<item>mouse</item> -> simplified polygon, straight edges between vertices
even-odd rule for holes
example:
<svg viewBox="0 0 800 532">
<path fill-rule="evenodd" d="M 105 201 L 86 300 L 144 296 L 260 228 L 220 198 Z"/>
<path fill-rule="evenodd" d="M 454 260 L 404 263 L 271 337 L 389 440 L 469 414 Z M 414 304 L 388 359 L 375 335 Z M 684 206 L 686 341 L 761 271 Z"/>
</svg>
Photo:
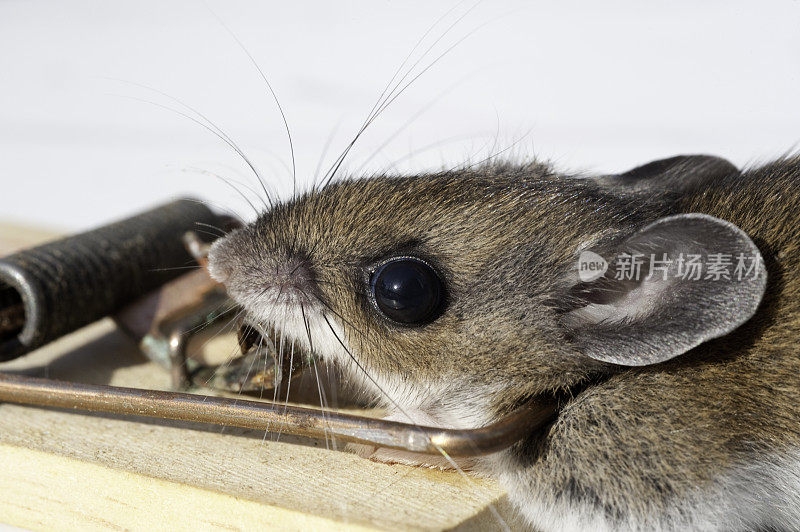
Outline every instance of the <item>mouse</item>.
<svg viewBox="0 0 800 532">
<path fill-rule="evenodd" d="M 553 421 L 505 450 L 474 459 L 473 470 L 497 478 L 526 522 L 535 530 L 796 530 L 800 525 L 800 287 L 800 158 L 792 156 L 744 169 L 711 155 L 683 155 L 655 161 L 618 174 L 569 173 L 539 161 L 495 161 L 431 173 L 342 177 L 277 204 L 212 244 L 208 269 L 252 319 L 275 328 L 302 348 L 333 364 L 388 409 L 386 418 L 434 427 L 471 428 L 486 426 L 536 397 L 556 398 L 560 407 Z M 438 465 L 394 451 L 368 449 L 367 454 L 375 460 Z"/>
</svg>

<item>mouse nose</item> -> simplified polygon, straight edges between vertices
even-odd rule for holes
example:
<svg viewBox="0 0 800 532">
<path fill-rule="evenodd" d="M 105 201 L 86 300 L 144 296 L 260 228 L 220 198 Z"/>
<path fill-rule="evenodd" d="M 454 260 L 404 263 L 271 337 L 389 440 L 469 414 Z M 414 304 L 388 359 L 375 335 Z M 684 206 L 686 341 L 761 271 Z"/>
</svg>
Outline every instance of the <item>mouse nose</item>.
<svg viewBox="0 0 800 532">
<path fill-rule="evenodd" d="M 307 293 L 314 288 L 314 279 L 307 260 L 300 258 L 294 257 L 287 260 L 276 262 L 275 272 L 274 276 L 270 280 L 269 276 L 264 280 L 265 284 L 275 288 L 284 293 Z"/>
<path fill-rule="evenodd" d="M 254 246 L 254 241 L 248 233 L 234 232 L 214 243 L 209 250 L 208 259 L 208 269 L 211 276 L 217 281 L 225 285 L 230 295 L 241 301 L 253 298 L 283 303 L 302 301 L 317 295 L 314 272 L 307 257 L 296 251 L 269 247 L 262 244 Z"/>
</svg>

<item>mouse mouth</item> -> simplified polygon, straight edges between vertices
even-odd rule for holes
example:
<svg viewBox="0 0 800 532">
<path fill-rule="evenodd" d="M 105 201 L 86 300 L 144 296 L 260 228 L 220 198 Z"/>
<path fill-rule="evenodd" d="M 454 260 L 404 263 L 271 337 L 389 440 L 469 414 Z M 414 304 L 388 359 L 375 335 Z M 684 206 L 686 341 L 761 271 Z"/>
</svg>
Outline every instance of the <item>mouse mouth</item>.
<svg viewBox="0 0 800 532">
<path fill-rule="evenodd" d="M 330 371 L 328 364 L 319 362 L 332 362 L 335 375 L 330 377 L 340 403 L 337 407 L 373 409 L 379 404 L 383 408 L 391 408 L 392 398 L 385 401 L 383 397 L 372 397 L 379 392 L 386 393 L 370 386 L 369 377 L 359 378 L 365 370 L 359 367 L 353 372 L 352 357 L 341 358 L 341 346 L 335 332 L 331 340 L 331 330 L 323 319 L 313 315 L 313 310 L 300 317 L 299 324 L 289 316 L 281 320 L 263 320 L 248 312 L 239 325 L 239 341 L 244 357 L 227 374 L 227 381 L 252 393 L 260 393 L 269 388 L 286 391 L 290 386 L 297 392 L 300 386 L 308 386 L 310 396 L 317 392 L 315 365 Z M 454 412 L 452 417 L 435 409 L 429 411 L 424 406 L 415 413 L 423 414 L 423 418 L 410 423 L 443 429 L 458 429 L 467 430 L 494 423 L 522 409 L 549 411 L 549 421 L 536 428 L 537 437 L 543 437 L 564 409 L 600 380 L 582 382 L 563 390 L 521 398 L 502 410 L 475 423 L 469 423 Z M 250 368 L 259 365 L 266 368 L 267 372 L 253 372 L 248 379 L 239 378 Z M 320 403 L 315 395 L 308 404 Z M 409 413 L 415 414 L 413 407 Z"/>
<path fill-rule="evenodd" d="M 209 376 L 210 387 L 238 394 L 252 394 L 268 400 L 267 408 L 290 413 L 281 424 L 282 430 L 290 434 L 309 435 L 321 432 L 327 438 L 332 426 L 345 441 L 363 440 L 379 446 L 426 454 L 437 454 L 443 450 L 453 456 L 478 456 L 506 449 L 550 424 L 556 412 L 553 400 L 529 401 L 484 424 L 468 425 L 461 428 L 428 423 L 421 421 L 409 423 L 391 418 L 378 418 L 385 412 L 375 412 L 374 403 L 364 401 L 363 389 L 338 388 L 338 382 L 325 381 L 326 364 L 316 365 L 317 356 L 300 343 L 291 339 L 281 327 L 249 317 L 239 319 L 236 338 L 241 353 L 236 360 L 203 369 L 206 373 L 196 376 Z M 331 397 L 334 403 L 323 405 L 323 389 L 332 385 L 338 394 Z M 363 414 L 344 414 L 341 408 L 365 410 Z M 290 402 L 309 406 L 289 406 Z M 335 369 L 332 377 L 339 377 Z"/>
<path fill-rule="evenodd" d="M 260 395 L 277 395 L 280 390 L 289 390 L 291 381 L 297 380 L 305 368 L 314 363 L 313 355 L 296 342 L 288 341 L 276 327 L 245 318 L 240 318 L 235 325 L 238 353 L 221 363 L 200 365 L 192 373 L 192 380 L 212 389 L 239 394 Z"/>
<path fill-rule="evenodd" d="M 263 302 L 257 306 L 245 307 L 245 316 L 239 324 L 239 341 L 243 356 L 229 371 L 220 373 L 226 387 L 262 395 L 264 391 L 277 390 L 276 396 L 280 398 L 288 395 L 288 389 L 312 400 L 308 401 L 290 401 L 307 403 L 319 407 L 321 399 L 317 397 L 319 380 L 316 369 L 327 368 L 330 361 L 333 374 L 328 375 L 331 381 L 321 383 L 322 390 L 328 384 L 335 389 L 334 402 L 325 406 L 335 408 L 361 408 L 374 409 L 377 404 L 391 409 L 392 398 L 388 404 L 378 392 L 385 392 L 370 385 L 369 379 L 342 342 L 346 340 L 333 317 L 326 319 L 323 309 L 311 306 L 287 308 L 272 304 L 268 305 Z M 500 422 L 522 410 L 527 411 L 542 423 L 534 428 L 537 434 L 545 434 L 569 399 L 577 397 L 591 383 L 585 383 L 561 393 L 556 397 L 552 394 L 524 398 L 493 416 L 486 411 L 487 416 L 481 420 L 473 415 L 463 416 L 457 411 L 441 416 L 442 412 L 428 409 L 421 405 L 416 414 L 426 414 L 411 424 L 447 430 L 463 430 L 468 431 Z M 410 414 L 415 414 L 415 408 L 396 398 Z M 373 410 L 364 417 L 366 426 L 377 413 Z M 250 371 L 254 367 L 266 368 L 266 371 Z M 528 421 L 519 418 L 518 423 L 528 425 Z"/>
</svg>

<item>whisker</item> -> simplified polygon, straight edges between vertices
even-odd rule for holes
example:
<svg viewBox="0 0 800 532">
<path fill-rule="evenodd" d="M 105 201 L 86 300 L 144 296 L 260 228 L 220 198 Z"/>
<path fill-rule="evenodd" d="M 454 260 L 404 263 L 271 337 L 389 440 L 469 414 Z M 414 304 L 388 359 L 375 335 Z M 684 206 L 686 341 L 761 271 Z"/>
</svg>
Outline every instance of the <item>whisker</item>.
<svg viewBox="0 0 800 532">
<path fill-rule="evenodd" d="M 252 357 L 245 376 L 240 385 L 238 395 L 240 398 L 243 394 L 244 390 L 244 386 L 248 381 L 255 364 L 255 362 L 258 357 Z"/>
<path fill-rule="evenodd" d="M 474 74 L 470 74 L 465 76 L 439 93 L 435 98 L 430 101 L 413 115 L 389 136 L 383 143 L 379 145 L 355 171 L 355 175 L 359 175 L 366 166 L 387 146 L 392 142 L 405 130 L 419 118 L 460 85 Z"/>
<path fill-rule="evenodd" d="M 466 170 L 482 164 L 512 149 L 520 143 L 529 136 L 532 131 L 531 127 L 524 135 L 505 148 L 495 153 L 491 154 L 487 157 L 474 163 L 468 165 L 464 167 L 460 167 L 461 170 Z M 453 171 L 460 166 L 454 166 L 447 171 Z"/>
<path fill-rule="evenodd" d="M 306 331 L 309 344 L 310 348 L 308 349 L 312 356 L 312 361 L 314 353 L 313 342 L 309 323 L 305 312 L 305 308 L 302 302 L 300 302 L 301 313 L 304 324 Z M 326 448 L 328 445 L 328 431 L 326 427 L 327 423 L 323 423 L 323 428 L 324 436 L 326 443 Z M 322 403 L 322 396 L 320 392 L 320 399 Z M 319 387 L 319 380 L 317 377 L 317 383 Z M 323 415 L 324 417 L 324 410 Z"/>
<path fill-rule="evenodd" d="M 384 96 L 385 91 L 373 107 L 365 122 L 351 141 L 326 175 L 323 187 L 330 183 L 342 165 L 352 148 L 365 131 L 384 110 L 402 94 L 413 83 L 466 38 L 472 35 L 477 29 L 472 31 L 449 48 L 409 81 L 397 92 L 399 87 L 411 73 L 416 66 L 424 59 L 436 44 L 450 32 L 452 28 L 483 1 L 479 0 L 444 31 L 442 35 L 435 40 L 397 82 L 392 90 Z"/>
<path fill-rule="evenodd" d="M 322 316 L 336 340 L 348 355 L 350 359 L 356 366 L 372 383 L 393 406 L 408 419 L 410 423 L 420 429 L 445 460 L 466 480 L 475 487 L 480 487 L 463 470 L 443 448 L 434 441 L 423 427 L 415 423 L 412 418 L 380 385 L 366 370 L 358 361 L 336 332 L 333 326 L 328 319 L 327 315 L 323 312 Z M 488 505 L 493 515 L 506 530 L 510 530 L 506 522 L 499 514 L 492 504 Z"/>
<path fill-rule="evenodd" d="M 215 313 L 219 312 L 222 314 L 226 314 L 238 306 L 236 303 L 232 304 L 229 308 L 225 309 L 220 312 L 220 308 L 224 307 L 227 302 L 223 302 L 215 307 L 216 308 L 211 309 L 211 313 Z M 188 335 L 203 329 L 212 325 L 208 322 L 204 322 L 184 332 Z M 240 310 L 230 321 L 227 325 L 229 325 L 236 319 L 240 316 L 243 311 L 244 310 Z M 205 346 L 207 342 L 203 344 L 202 343 L 201 348 Z M 221 333 L 218 331 L 217 335 Z M 211 338 L 213 339 L 216 335 Z"/>
<path fill-rule="evenodd" d="M 367 336 L 367 334 L 361 331 L 338 313 L 333 309 L 326 303 L 318 299 L 319 302 L 324 306 L 332 313 L 341 320 L 353 330 L 359 334 L 362 338 L 372 343 L 373 346 L 378 347 L 378 344 L 376 343 Z"/>
<path fill-rule="evenodd" d="M 165 110 L 170 111 L 191 121 L 199 125 L 216 136 L 225 143 L 238 154 L 247 165 L 262 184 L 267 199 L 272 205 L 272 201 L 260 175 L 255 166 L 239 147 L 222 132 L 215 131 L 216 126 L 212 127 L 192 116 L 171 107 L 149 100 L 128 95 L 110 94 L 110 95 L 150 104 Z"/>
<path fill-rule="evenodd" d="M 371 119 L 367 126 L 371 125 L 379 116 L 417 80 L 465 40 L 481 29 L 485 24 L 475 29 L 457 41 L 437 57 L 420 72 L 412 78 L 398 91 L 394 94 L 382 105 Z"/>
<path fill-rule="evenodd" d="M 427 29 L 414 45 L 392 76 L 367 114 L 367 117 L 360 127 L 355 137 L 345 149 L 345 150 L 334 162 L 331 168 L 346 156 L 346 154 L 367 126 L 371 117 L 382 101 L 397 77 L 413 55 L 422 42 L 439 23 L 466 0 L 462 0 L 456 4 L 437 19 Z M 330 168 L 325 175 L 326 177 L 331 172 Z"/>
<path fill-rule="evenodd" d="M 267 428 L 264 432 L 264 435 L 259 446 L 259 459 L 266 443 L 267 436 L 271 433 L 270 428 L 270 424 L 269 422 Z M 263 336 L 259 335 L 259 343 L 256 352 L 259 357 L 263 344 L 264 340 Z M 260 398 L 263 398 L 263 389 L 264 385 L 262 381 L 260 393 Z M 265 363 L 265 372 L 267 367 L 267 356 L 264 357 Z"/>
<path fill-rule="evenodd" d="M 294 362 L 295 346 L 294 338 L 292 339 L 291 344 L 289 367 L 289 375 L 287 381 L 287 385 L 286 400 L 284 406 L 284 414 L 286 413 L 288 406 L 291 388 L 292 375 L 291 374 Z"/>
<path fill-rule="evenodd" d="M 233 146 L 246 161 L 264 189 L 264 192 L 271 204 L 270 194 L 267 191 L 262 177 L 244 156 L 243 152 L 238 145 L 222 128 L 218 126 L 210 119 L 198 110 L 172 95 L 156 88 L 133 81 L 115 78 L 104 78 L 111 80 L 129 84 L 155 93 L 163 96 L 174 102 L 203 119 L 211 128 Z"/>
<path fill-rule="evenodd" d="M 209 228 L 215 230 L 219 232 L 219 237 L 221 238 L 227 235 L 227 231 L 221 228 L 214 225 L 202 222 L 195 222 L 196 225 Z"/>
<path fill-rule="evenodd" d="M 222 334 L 226 334 L 229 330 L 232 331 L 234 326 L 245 311 L 244 309 L 240 309 L 226 324 L 221 327 L 219 331 L 208 339 L 201 345 L 200 349 L 203 349 L 210 342 Z M 234 359 L 238 358 L 236 354 L 236 348 L 222 364 L 218 365 L 204 383 L 204 386 L 208 386 L 220 372 L 226 369 Z M 227 312 L 238 306 L 236 305 L 235 305 L 226 311 Z"/>
<path fill-rule="evenodd" d="M 146 271 L 153 272 L 161 272 L 181 270 L 194 270 L 202 268 L 200 265 L 191 265 L 189 266 L 170 267 L 162 268 L 153 268 Z"/>
<path fill-rule="evenodd" d="M 312 360 L 312 364 L 315 372 L 317 388 L 320 399 L 320 405 L 322 413 L 324 423 L 328 423 L 325 417 L 327 404 L 321 384 L 316 362 L 313 358 Z M 325 439 L 326 449 L 330 449 L 328 441 L 327 429 L 325 432 Z M 331 444 L 335 446 L 335 438 L 331 435 Z"/>
<path fill-rule="evenodd" d="M 478 0 L 467 10 L 452 23 L 445 30 L 425 51 L 407 71 L 404 75 L 398 82 L 393 90 L 389 94 L 390 97 L 400 86 L 411 73 L 415 67 L 419 65 L 424 59 L 442 39 L 448 35 L 452 29 L 476 8 L 484 0 Z M 437 62 L 442 57 L 448 53 L 448 52 L 476 30 L 474 30 L 457 42 L 447 50 L 422 71 L 413 78 L 400 92 L 401 92 L 417 78 Z M 384 108 L 399 95 L 399 93 L 390 99 L 387 98 L 387 102 L 380 106 Z M 372 120 L 380 114 L 381 108 L 376 113 Z"/>
<path fill-rule="evenodd" d="M 383 174 L 394 168 L 399 164 L 414 157 L 419 154 L 431 150 L 435 149 L 448 144 L 473 139 L 475 139 L 476 135 L 458 135 L 449 137 L 423 146 L 399 158 L 394 160 L 382 170 Z M 482 149 L 489 143 L 487 142 L 480 148 Z"/>
<path fill-rule="evenodd" d="M 219 203 L 210 200 L 193 198 L 189 197 L 184 200 L 208 206 L 209 208 L 213 208 L 218 210 L 224 213 L 232 218 L 232 219 L 237 221 L 240 225 L 244 225 L 244 221 L 242 217 L 225 206 Z M 210 226 L 212 227 L 219 230 L 216 226 Z"/>
<path fill-rule="evenodd" d="M 272 402 L 277 403 L 279 392 L 280 383 L 279 380 L 282 370 L 283 351 L 284 343 L 284 335 L 280 333 L 280 337 L 278 340 L 278 344 L 276 347 L 277 351 L 275 359 L 274 383 L 273 390 L 273 397 Z M 276 302 L 278 301 L 280 296 L 276 296 Z M 276 442 L 281 437 L 279 433 Z"/>
<path fill-rule="evenodd" d="M 257 208 L 254 205 L 251 201 L 235 184 L 246 188 L 253 194 L 253 189 L 246 184 L 223 176 L 215 172 L 195 167 L 188 167 L 187 170 L 196 173 L 203 175 L 214 177 L 220 180 L 231 188 L 241 196 L 249 206 L 253 209 L 257 216 L 262 212 Z M 262 199 L 265 208 L 267 208 L 267 204 L 265 200 Z"/>
<path fill-rule="evenodd" d="M 312 181 L 312 185 L 317 182 L 318 176 L 325 158 L 336 134 L 342 123 L 342 119 L 340 119 L 333 128 L 331 132 L 328 136 L 323 147 L 322 151 L 317 163 L 313 176 Z"/>
<path fill-rule="evenodd" d="M 215 238 L 216 239 L 221 237 L 225 235 L 220 235 L 216 233 L 202 229 L 194 229 L 195 232 L 211 236 Z"/>
<path fill-rule="evenodd" d="M 296 164 L 293 140 L 284 110 L 272 86 L 267 77 L 255 59 L 239 38 L 235 34 L 224 22 L 210 7 L 206 2 L 206 7 L 233 39 L 247 56 L 265 83 L 276 105 L 281 116 L 288 140 L 292 163 L 293 193 L 294 198 L 296 195 L 297 182 L 296 177 Z"/>
</svg>

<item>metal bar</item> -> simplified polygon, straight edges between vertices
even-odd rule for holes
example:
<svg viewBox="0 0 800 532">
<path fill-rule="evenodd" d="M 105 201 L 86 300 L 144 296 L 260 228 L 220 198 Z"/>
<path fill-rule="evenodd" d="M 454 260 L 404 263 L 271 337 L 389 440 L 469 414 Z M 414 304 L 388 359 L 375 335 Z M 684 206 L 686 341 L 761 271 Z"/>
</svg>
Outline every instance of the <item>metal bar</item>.
<svg viewBox="0 0 800 532">
<path fill-rule="evenodd" d="M 259 401 L 223 398 L 193 394 L 76 383 L 0 373 L 0 401 L 32 405 L 226 425 L 318 438 L 332 436 L 342 441 L 437 455 L 441 450 L 454 457 L 484 455 L 506 448 L 551 420 L 557 411 L 554 403 L 529 403 L 497 422 L 481 428 L 465 430 L 426 427 L 340 413 Z"/>
</svg>

